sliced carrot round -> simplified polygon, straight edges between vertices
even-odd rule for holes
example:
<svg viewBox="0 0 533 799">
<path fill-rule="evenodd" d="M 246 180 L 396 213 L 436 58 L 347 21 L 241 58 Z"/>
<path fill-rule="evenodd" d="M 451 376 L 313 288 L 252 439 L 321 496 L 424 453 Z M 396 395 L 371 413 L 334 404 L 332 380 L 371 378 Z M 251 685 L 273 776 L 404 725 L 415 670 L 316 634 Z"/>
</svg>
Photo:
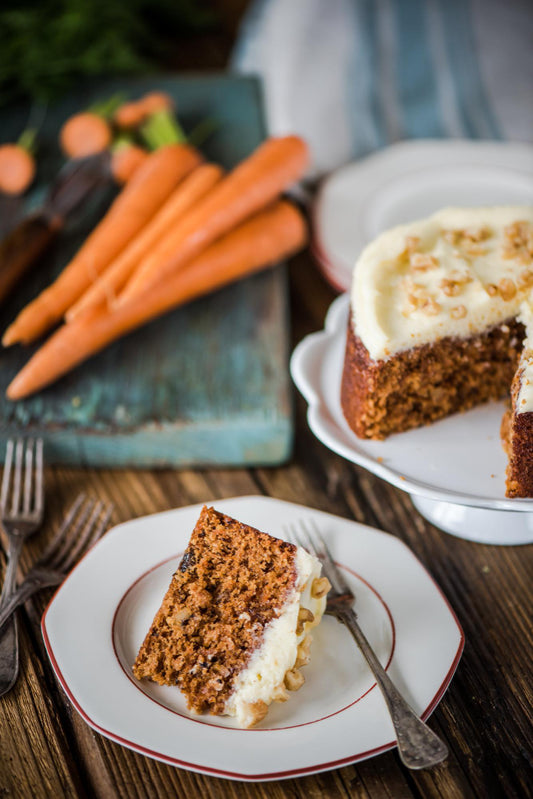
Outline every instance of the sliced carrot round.
<svg viewBox="0 0 533 799">
<path fill-rule="evenodd" d="M 26 190 L 34 179 L 35 173 L 35 161 L 31 153 L 19 145 L 15 144 L 5 144 L 0 147 L 0 191 L 8 194 L 15 195 L 20 194 Z"/>
<path fill-rule="evenodd" d="M 95 154 L 103 151 L 111 144 L 112 135 L 108 123 L 100 116 L 91 112 L 82 112 L 69 118 L 60 130 L 60 143 L 64 153 L 71 158 L 79 158 Z"/>
</svg>

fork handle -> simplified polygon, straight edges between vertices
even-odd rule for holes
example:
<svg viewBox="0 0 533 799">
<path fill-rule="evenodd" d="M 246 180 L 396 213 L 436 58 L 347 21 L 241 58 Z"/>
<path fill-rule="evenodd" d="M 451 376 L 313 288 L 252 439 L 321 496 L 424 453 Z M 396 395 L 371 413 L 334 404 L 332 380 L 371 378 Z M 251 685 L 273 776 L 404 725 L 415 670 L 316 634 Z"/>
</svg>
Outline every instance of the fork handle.
<svg viewBox="0 0 533 799">
<path fill-rule="evenodd" d="M 19 656 L 18 633 L 16 618 L 12 617 L 10 623 L 0 628 L 0 697 L 8 692 L 13 686 L 18 676 L 19 664 Z M 23 538 L 17 535 L 11 538 L 8 553 L 6 570 L 0 600 L 0 616 L 13 595 L 16 583 L 17 568 L 23 543 Z"/>
<path fill-rule="evenodd" d="M 42 579 L 33 578 L 30 573 L 20 585 L 0 607 L 0 640 L 4 635 L 4 631 L 8 629 L 8 623 L 14 612 L 19 606 L 23 604 L 36 592 L 44 588 L 57 584 L 57 579 L 46 581 Z"/>
<path fill-rule="evenodd" d="M 399 755 L 405 766 L 411 769 L 421 769 L 433 766 L 443 761 L 448 755 L 448 747 L 420 718 L 402 696 L 381 665 L 357 621 L 356 614 L 350 610 L 337 612 L 337 616 L 348 628 L 365 658 L 374 676 L 388 707 L 396 735 Z"/>
</svg>

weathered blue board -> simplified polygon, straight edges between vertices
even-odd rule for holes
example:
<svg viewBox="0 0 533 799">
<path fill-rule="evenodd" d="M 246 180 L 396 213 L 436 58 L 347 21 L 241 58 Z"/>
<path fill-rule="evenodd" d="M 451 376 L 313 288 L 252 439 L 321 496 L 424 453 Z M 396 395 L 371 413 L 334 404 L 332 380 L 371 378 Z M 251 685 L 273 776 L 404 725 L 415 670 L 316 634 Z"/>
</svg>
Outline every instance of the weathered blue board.
<svg viewBox="0 0 533 799">
<path fill-rule="evenodd" d="M 18 346 L 0 352 L 0 459 L 10 436 L 37 434 L 44 437 L 47 462 L 97 466 L 130 467 L 279 464 L 290 456 L 292 440 L 291 395 L 288 373 L 288 309 L 285 267 L 278 266 L 174 311 L 118 341 L 39 394 L 14 404 L 4 398 L 5 387 L 36 348 Z M 61 123 L 69 114 L 115 92 L 123 91 L 133 98 L 158 86 L 174 96 L 185 131 L 189 131 L 203 118 L 215 120 L 217 128 L 201 148 L 207 157 L 230 168 L 251 152 L 265 136 L 260 88 L 254 79 L 225 76 L 201 76 L 109 82 L 80 92 L 49 112 L 41 132 L 39 157 L 40 179 L 29 201 L 34 206 L 61 164 L 56 137 Z M 0 326 L 3 332 L 19 310 L 59 272 L 84 239 L 97 217 L 96 209 L 88 207 L 0 310 Z M 15 139 L 26 124 L 27 108 L 1 119 L 1 140 Z"/>
</svg>

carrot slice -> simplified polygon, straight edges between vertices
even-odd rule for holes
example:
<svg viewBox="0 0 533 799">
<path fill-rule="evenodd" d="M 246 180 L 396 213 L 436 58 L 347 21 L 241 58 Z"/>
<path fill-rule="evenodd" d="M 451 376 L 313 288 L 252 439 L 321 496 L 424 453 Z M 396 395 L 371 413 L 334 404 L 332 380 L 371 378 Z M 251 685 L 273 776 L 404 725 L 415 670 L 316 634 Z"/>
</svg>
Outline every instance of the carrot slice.
<svg viewBox="0 0 533 799">
<path fill-rule="evenodd" d="M 126 302 L 170 274 L 197 254 L 212 242 L 276 199 L 280 193 L 302 175 L 308 163 L 308 150 L 304 141 L 295 135 L 268 139 L 250 156 L 241 163 L 192 209 L 141 264 L 128 283 L 119 298 L 118 303 Z"/>
<path fill-rule="evenodd" d="M 107 121 L 100 115 L 90 111 L 86 111 L 74 115 L 65 122 L 60 131 L 60 145 L 65 155 L 70 158 L 80 158 L 99 153 L 106 149 L 110 145 L 112 138 L 111 130 Z"/>
<path fill-rule="evenodd" d="M 59 321 L 67 310 L 86 290 L 97 277 L 118 255 L 151 219 L 170 195 L 178 183 L 201 162 L 201 157 L 195 149 L 185 145 L 171 145 L 153 152 L 120 193 L 105 216 L 58 278 L 34 300 L 25 307 L 5 333 L 2 341 L 5 347 L 17 342 L 30 343 Z"/>
<path fill-rule="evenodd" d="M 110 343 L 147 322 L 178 306 L 259 270 L 300 249 L 306 242 L 306 224 L 298 208 L 285 201 L 280 201 L 250 219 L 211 246 L 170 278 L 154 286 L 143 295 L 116 309 L 98 308 L 80 316 L 58 329 L 36 353 L 14 379 L 7 389 L 7 397 L 12 400 L 21 399 L 43 388 Z"/>
<path fill-rule="evenodd" d="M 18 195 L 23 193 L 30 185 L 34 178 L 36 169 L 35 160 L 31 152 L 18 144 L 5 144 L 0 147 L 0 191 L 10 195 Z"/>
<path fill-rule="evenodd" d="M 98 279 L 66 313 L 66 321 L 71 321 L 80 313 L 106 302 L 112 303 L 138 265 L 163 236 L 178 222 L 183 215 L 221 179 L 224 173 L 222 168 L 214 164 L 202 164 L 179 184 L 172 194 L 154 217 L 108 267 Z"/>
</svg>

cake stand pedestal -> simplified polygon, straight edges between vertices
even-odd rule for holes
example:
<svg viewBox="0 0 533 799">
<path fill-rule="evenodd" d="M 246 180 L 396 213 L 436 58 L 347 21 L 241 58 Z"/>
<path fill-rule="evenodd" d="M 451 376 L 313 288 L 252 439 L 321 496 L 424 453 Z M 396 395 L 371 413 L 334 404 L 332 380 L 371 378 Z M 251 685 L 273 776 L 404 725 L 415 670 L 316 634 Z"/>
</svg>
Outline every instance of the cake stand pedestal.
<svg viewBox="0 0 533 799">
<path fill-rule="evenodd" d="M 533 513 L 525 511 L 512 511 L 482 508 L 428 499 L 418 495 L 411 495 L 412 502 L 422 516 L 440 529 L 455 536 L 479 543 L 497 545 L 521 545 L 533 543 Z"/>
</svg>

